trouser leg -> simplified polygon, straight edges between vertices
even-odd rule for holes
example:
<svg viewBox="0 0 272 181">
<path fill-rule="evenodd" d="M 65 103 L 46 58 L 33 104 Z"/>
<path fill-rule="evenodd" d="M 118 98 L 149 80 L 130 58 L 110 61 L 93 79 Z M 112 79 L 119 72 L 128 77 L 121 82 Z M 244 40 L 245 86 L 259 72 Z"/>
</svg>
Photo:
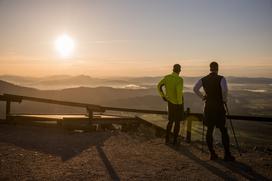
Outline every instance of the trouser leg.
<svg viewBox="0 0 272 181">
<path fill-rule="evenodd" d="M 177 143 L 177 139 L 180 131 L 180 121 L 179 120 L 175 120 L 174 133 L 174 139 L 173 143 L 176 144 Z"/>
<path fill-rule="evenodd" d="M 225 127 L 221 127 L 220 129 L 222 137 L 222 143 L 224 147 L 225 153 L 226 154 L 230 154 L 229 141 L 229 136 L 227 130 L 227 128 Z"/>
<path fill-rule="evenodd" d="M 170 134 L 172 129 L 173 121 L 174 120 L 169 120 L 167 125 L 166 132 L 166 142 L 169 142 Z"/>
<path fill-rule="evenodd" d="M 206 134 L 206 141 L 208 148 L 210 152 L 210 153 L 214 153 L 215 152 L 213 148 L 213 134 L 214 126 L 208 126 L 208 128 Z"/>
</svg>

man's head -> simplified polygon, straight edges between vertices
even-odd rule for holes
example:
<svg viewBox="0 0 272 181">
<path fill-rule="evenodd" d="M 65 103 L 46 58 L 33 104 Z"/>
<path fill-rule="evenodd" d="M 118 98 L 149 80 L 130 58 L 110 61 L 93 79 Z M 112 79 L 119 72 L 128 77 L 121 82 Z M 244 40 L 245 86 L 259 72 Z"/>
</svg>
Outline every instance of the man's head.
<svg viewBox="0 0 272 181">
<path fill-rule="evenodd" d="M 210 71 L 214 73 L 218 73 L 218 63 L 216 62 L 211 62 L 210 65 Z"/>
<path fill-rule="evenodd" d="M 181 71 L 181 66 L 179 64 L 175 64 L 173 67 L 173 72 L 177 73 L 178 75 Z"/>
</svg>

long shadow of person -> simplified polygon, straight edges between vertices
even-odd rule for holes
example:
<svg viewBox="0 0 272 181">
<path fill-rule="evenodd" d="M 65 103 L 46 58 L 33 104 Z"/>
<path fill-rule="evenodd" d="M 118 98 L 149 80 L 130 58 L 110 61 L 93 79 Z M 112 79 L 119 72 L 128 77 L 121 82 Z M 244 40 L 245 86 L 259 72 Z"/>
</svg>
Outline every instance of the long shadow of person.
<svg viewBox="0 0 272 181">
<path fill-rule="evenodd" d="M 257 173 L 249 166 L 243 163 L 238 161 L 232 162 L 226 162 L 222 160 L 217 160 L 216 162 L 221 165 L 225 167 L 233 172 L 238 174 L 242 176 L 247 179 L 252 181 L 257 180 L 269 181 L 269 179 Z"/>
<path fill-rule="evenodd" d="M 236 177 L 231 175 L 212 165 L 207 163 L 207 162 L 202 160 L 193 154 L 186 146 L 180 145 L 179 146 L 179 147 L 168 146 L 171 148 L 177 152 L 177 153 L 182 154 L 192 160 L 197 164 L 202 166 L 208 170 L 212 173 L 225 180 L 238 180 Z M 236 173 L 245 178 L 249 180 L 261 180 L 268 181 L 269 179 L 259 174 L 252 170 L 252 168 L 245 164 L 237 161 L 235 162 L 226 162 L 222 160 L 220 160 L 214 161 L 228 169 L 234 173 Z"/>
<path fill-rule="evenodd" d="M 117 181 L 121 180 L 120 179 L 118 175 L 114 169 L 111 163 L 105 153 L 102 147 L 104 145 L 97 145 L 96 148 L 100 156 L 100 157 L 108 171 L 109 174 L 112 180 Z"/>
<path fill-rule="evenodd" d="M 0 136 L 0 142 L 9 143 L 25 149 L 35 151 L 42 152 L 48 154 L 52 154 L 61 157 L 62 161 L 66 161 L 78 155 L 86 149 L 95 146 L 96 149 L 110 176 L 114 180 L 120 180 L 112 165 L 107 156 L 103 150 L 103 146 L 105 141 L 115 133 L 108 132 L 82 133 L 76 133 L 64 131 L 65 130 L 46 128 L 36 127 L 32 127 L 8 125 L 1 125 Z"/>
<path fill-rule="evenodd" d="M 197 165 L 200 165 L 208 170 L 215 175 L 225 180 L 237 180 L 237 179 L 232 177 L 228 174 L 216 167 L 207 163 L 207 162 L 200 159 L 191 152 L 186 146 L 180 145 L 179 146 L 179 147 L 168 146 L 178 153 L 183 155 L 194 161 Z"/>
</svg>

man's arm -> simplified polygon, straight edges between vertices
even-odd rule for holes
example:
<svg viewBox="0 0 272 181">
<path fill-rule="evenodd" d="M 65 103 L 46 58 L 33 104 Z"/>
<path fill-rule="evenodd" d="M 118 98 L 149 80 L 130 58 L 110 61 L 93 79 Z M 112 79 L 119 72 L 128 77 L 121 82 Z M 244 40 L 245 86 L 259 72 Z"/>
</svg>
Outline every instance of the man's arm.
<svg viewBox="0 0 272 181">
<path fill-rule="evenodd" d="M 165 84 L 165 78 L 164 78 L 158 83 L 157 88 L 157 89 L 160 95 L 163 99 L 165 101 L 167 101 L 167 98 L 166 100 L 165 95 L 163 91 L 163 87 Z"/>
<path fill-rule="evenodd" d="M 182 78 L 176 87 L 177 96 L 177 100 L 178 104 L 182 104 L 183 102 L 183 80 Z"/>
<path fill-rule="evenodd" d="M 221 80 L 220 84 L 221 86 L 222 92 L 223 102 L 227 103 L 225 102 L 227 102 L 228 92 L 228 88 L 226 79 L 223 77 Z"/>
<path fill-rule="evenodd" d="M 198 81 L 195 85 L 193 89 L 193 90 L 197 96 L 198 95 L 202 100 L 205 100 L 205 96 L 200 92 L 201 87 L 203 86 L 202 81 L 201 79 L 199 80 Z"/>
</svg>

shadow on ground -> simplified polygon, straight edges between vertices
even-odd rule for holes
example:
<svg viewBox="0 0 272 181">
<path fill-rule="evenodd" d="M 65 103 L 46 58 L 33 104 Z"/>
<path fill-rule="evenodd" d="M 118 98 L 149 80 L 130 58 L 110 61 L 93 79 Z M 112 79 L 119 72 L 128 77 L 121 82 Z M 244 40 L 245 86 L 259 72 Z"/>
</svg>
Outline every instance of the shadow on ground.
<svg viewBox="0 0 272 181">
<path fill-rule="evenodd" d="M 224 180 L 239 180 L 239 179 L 225 171 L 220 169 L 221 168 L 216 165 L 217 164 L 222 166 L 233 173 L 235 173 L 244 178 L 248 180 L 258 180 L 269 181 L 269 179 L 262 175 L 256 172 L 249 166 L 243 163 L 238 161 L 232 162 L 227 162 L 222 160 L 212 161 L 203 160 L 196 155 L 186 146 L 181 143 L 179 146 L 173 146 L 169 145 L 169 147 L 178 153 L 183 155 L 194 161 L 196 164 L 200 165 L 205 168 L 210 172 Z M 196 147 L 200 151 L 199 147 L 194 144 L 193 143 L 193 147 Z M 207 155 L 207 152 L 203 152 L 203 153 Z"/>
<path fill-rule="evenodd" d="M 64 162 L 69 160 L 83 152 L 84 150 L 94 146 L 96 149 L 111 178 L 114 180 L 119 180 L 119 176 L 118 176 L 103 149 L 104 142 L 115 133 L 109 132 L 95 132 L 95 134 L 89 133 L 80 133 L 59 129 L 49 128 L 31 127 L 19 126 L 1 125 L 0 142 L 3 142 L 15 145 L 24 149 L 42 152 L 46 154 L 52 154 L 60 157 Z"/>
</svg>

